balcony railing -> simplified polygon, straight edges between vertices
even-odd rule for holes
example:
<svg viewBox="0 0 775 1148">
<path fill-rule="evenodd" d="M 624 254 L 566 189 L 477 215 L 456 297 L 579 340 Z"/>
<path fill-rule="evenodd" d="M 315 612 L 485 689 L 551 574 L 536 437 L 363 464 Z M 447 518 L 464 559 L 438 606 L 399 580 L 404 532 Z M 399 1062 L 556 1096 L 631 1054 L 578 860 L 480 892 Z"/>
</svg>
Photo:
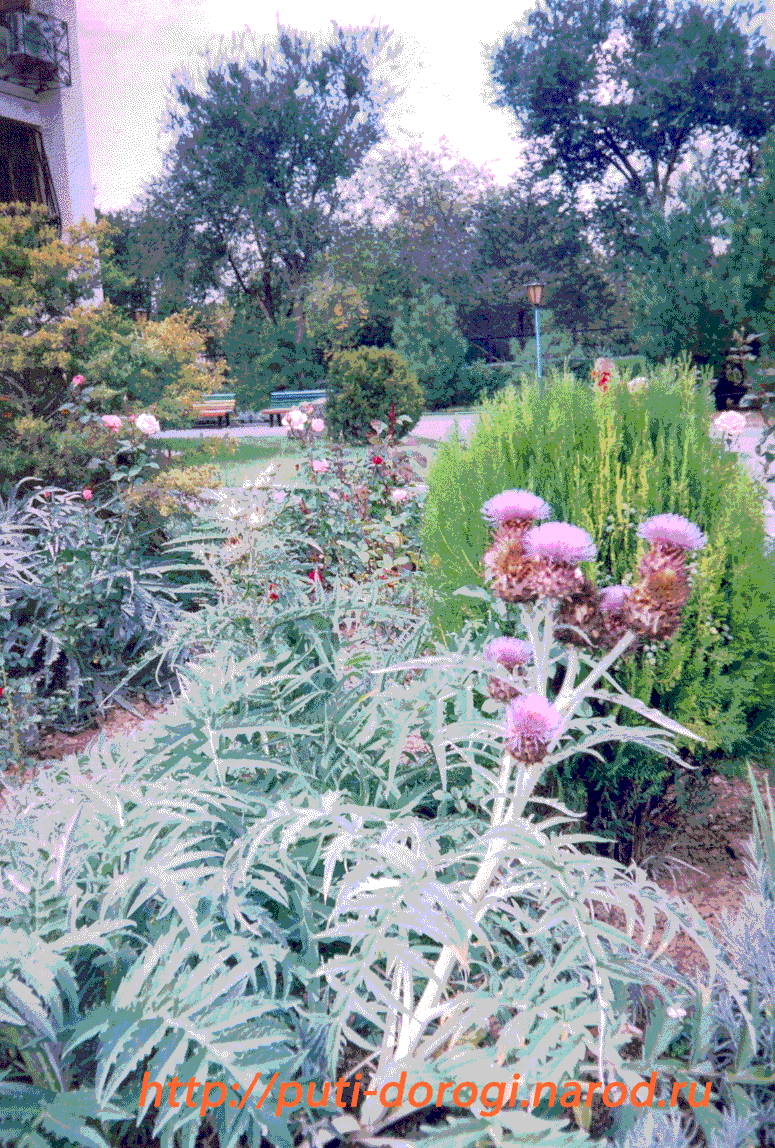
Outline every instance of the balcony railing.
<svg viewBox="0 0 775 1148">
<path fill-rule="evenodd" d="M 0 0 L 0 80 L 34 90 L 36 94 L 71 85 L 69 43 L 67 23 L 41 11 L 31 9 L 29 0 Z"/>
</svg>

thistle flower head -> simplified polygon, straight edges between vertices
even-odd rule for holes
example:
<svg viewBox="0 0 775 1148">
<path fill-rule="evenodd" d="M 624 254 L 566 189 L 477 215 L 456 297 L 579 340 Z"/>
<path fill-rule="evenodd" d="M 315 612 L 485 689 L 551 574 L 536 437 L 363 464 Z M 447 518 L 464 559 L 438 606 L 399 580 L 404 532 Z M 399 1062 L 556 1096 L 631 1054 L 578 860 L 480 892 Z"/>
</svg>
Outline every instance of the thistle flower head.
<svg viewBox="0 0 775 1148">
<path fill-rule="evenodd" d="M 541 520 L 548 518 L 551 514 L 551 508 L 544 500 L 528 491 L 520 490 L 507 490 L 488 500 L 481 508 L 481 512 L 486 519 L 493 523 L 501 524 L 516 519 Z"/>
<path fill-rule="evenodd" d="M 484 655 L 489 661 L 494 661 L 512 671 L 516 666 L 525 665 L 533 660 L 533 651 L 530 644 L 519 639 L 506 637 L 501 637 L 495 639 L 486 645 L 484 649 Z"/>
<path fill-rule="evenodd" d="M 631 594 L 631 588 L 625 585 L 615 585 L 604 588 L 600 594 L 599 603 L 601 611 L 605 614 L 618 614 L 622 612 L 626 602 Z"/>
<path fill-rule="evenodd" d="M 505 728 L 507 750 L 516 757 L 530 764 L 538 762 L 545 756 L 546 746 L 563 722 L 563 718 L 559 711 L 544 697 L 536 693 L 529 693 L 512 700 L 507 708 Z"/>
<path fill-rule="evenodd" d="M 529 556 L 574 566 L 582 562 L 594 559 L 597 554 L 597 547 L 589 534 L 582 529 L 566 523 L 556 522 L 549 522 L 531 529 L 525 534 L 523 542 L 525 553 Z"/>
<path fill-rule="evenodd" d="M 637 532 L 639 536 L 645 539 L 653 545 L 660 543 L 679 550 L 700 550 L 707 544 L 707 537 L 698 527 L 682 516 L 675 514 L 661 514 L 648 519 L 639 526 Z"/>
</svg>

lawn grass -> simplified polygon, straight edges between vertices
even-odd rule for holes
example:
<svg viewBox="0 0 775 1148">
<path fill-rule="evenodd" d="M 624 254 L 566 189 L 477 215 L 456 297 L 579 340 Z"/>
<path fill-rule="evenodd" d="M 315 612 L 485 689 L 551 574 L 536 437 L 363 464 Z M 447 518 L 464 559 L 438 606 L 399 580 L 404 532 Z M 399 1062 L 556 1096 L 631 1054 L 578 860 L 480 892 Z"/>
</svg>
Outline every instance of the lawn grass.
<svg viewBox="0 0 775 1148">
<path fill-rule="evenodd" d="M 172 465 L 182 467 L 210 464 L 217 466 L 223 477 L 223 484 L 228 487 L 238 487 L 248 481 L 253 481 L 272 464 L 276 467 L 272 480 L 275 485 L 287 487 L 295 485 L 299 480 L 297 465 L 302 461 L 303 453 L 299 443 L 285 436 L 266 438 L 239 437 L 235 438 L 214 436 L 194 439 L 154 439 L 154 446 L 180 453 Z M 426 457 L 428 461 L 426 472 L 435 458 L 440 443 L 432 440 L 418 439 L 416 447 L 406 447 Z M 353 447 L 346 450 L 346 457 L 365 458 L 372 451 L 371 447 Z"/>
</svg>

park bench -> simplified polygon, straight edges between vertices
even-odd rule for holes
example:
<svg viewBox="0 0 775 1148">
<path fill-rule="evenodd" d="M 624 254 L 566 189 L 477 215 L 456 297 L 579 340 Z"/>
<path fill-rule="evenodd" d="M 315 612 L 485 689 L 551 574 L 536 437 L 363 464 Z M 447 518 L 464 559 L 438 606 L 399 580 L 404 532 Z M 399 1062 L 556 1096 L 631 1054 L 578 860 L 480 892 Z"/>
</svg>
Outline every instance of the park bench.
<svg viewBox="0 0 775 1148">
<path fill-rule="evenodd" d="M 229 424 L 229 417 L 235 410 L 235 393 L 221 393 L 204 396 L 201 402 L 195 403 L 193 407 L 194 413 L 197 420 L 203 420 L 217 417 L 219 429 L 224 417 L 227 428 Z"/>
<path fill-rule="evenodd" d="M 274 425 L 275 417 L 279 426 L 284 415 L 306 402 L 317 404 L 325 400 L 326 390 L 289 391 L 272 392 L 270 397 L 271 407 L 261 411 L 262 418 L 269 421 L 270 426 Z"/>
</svg>

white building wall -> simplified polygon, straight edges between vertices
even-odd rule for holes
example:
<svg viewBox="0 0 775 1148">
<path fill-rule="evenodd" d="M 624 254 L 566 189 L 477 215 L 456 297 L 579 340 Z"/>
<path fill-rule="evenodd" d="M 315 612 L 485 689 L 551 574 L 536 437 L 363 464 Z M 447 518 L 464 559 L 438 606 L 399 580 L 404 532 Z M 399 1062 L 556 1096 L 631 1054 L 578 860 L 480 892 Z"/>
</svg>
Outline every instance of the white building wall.
<svg viewBox="0 0 775 1148">
<path fill-rule="evenodd" d="M 85 124 L 78 45 L 78 34 L 76 0 L 55 0 L 50 10 L 53 16 L 68 23 L 71 86 L 44 93 L 40 97 L 40 113 L 44 144 L 60 204 L 63 230 L 84 220 L 91 223 L 95 222 L 94 201 Z"/>
<path fill-rule="evenodd" d="M 33 90 L 0 81 L 0 116 L 40 127 L 47 157 L 61 212 L 63 233 L 73 224 L 95 221 L 94 202 L 81 84 L 76 0 L 32 0 L 32 8 L 67 22 L 68 30 L 71 85 L 36 95 Z"/>
</svg>

